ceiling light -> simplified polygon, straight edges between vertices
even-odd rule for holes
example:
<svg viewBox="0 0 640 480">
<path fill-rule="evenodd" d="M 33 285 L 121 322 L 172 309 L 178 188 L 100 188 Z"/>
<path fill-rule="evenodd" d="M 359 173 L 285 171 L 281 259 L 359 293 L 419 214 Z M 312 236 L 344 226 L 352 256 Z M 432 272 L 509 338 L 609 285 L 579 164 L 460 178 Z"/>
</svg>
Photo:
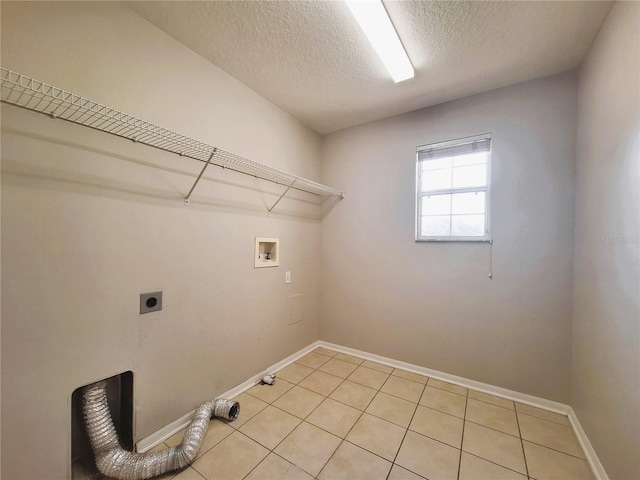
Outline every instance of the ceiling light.
<svg viewBox="0 0 640 480">
<path fill-rule="evenodd" d="M 348 7 L 371 43 L 393 79 L 396 83 L 414 77 L 414 69 L 383 5 L 381 0 L 344 0 Z"/>
</svg>

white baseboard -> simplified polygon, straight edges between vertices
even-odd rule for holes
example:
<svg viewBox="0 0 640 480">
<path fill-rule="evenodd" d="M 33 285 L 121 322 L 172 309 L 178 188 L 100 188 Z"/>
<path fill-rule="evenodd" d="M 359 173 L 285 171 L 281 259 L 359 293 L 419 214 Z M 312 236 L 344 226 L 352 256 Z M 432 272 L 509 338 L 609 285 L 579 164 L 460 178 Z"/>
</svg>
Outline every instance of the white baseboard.
<svg viewBox="0 0 640 480">
<path fill-rule="evenodd" d="M 586 460 L 587 460 L 596 479 L 597 480 L 609 480 L 609 478 L 595 451 L 592 446 L 577 417 L 572 407 L 568 415 L 568 416 L 568 417 L 578 440 L 585 454 Z"/>
<path fill-rule="evenodd" d="M 572 407 L 568 405 L 538 397 L 453 375 L 403 362 L 393 359 L 322 341 L 318 341 L 317 345 L 368 360 L 384 364 L 388 366 L 405 370 L 479 391 L 503 398 L 515 401 L 552 412 L 567 416 L 582 448 L 596 480 L 610 480 L 588 439 Z"/>
<path fill-rule="evenodd" d="M 609 480 L 607 475 L 578 420 L 573 409 L 569 405 L 522 393 L 415 365 L 382 356 L 319 340 L 255 375 L 246 381 L 219 396 L 223 398 L 232 398 L 244 392 L 259 382 L 265 375 L 277 372 L 318 347 L 323 347 L 361 358 L 447 382 L 546 410 L 555 413 L 568 416 L 571 425 L 584 451 L 587 460 L 597 480 Z M 137 452 L 146 452 L 181 430 L 188 425 L 195 411 L 188 413 L 151 435 L 137 442 L 136 446 Z"/>
<path fill-rule="evenodd" d="M 309 352 L 319 346 L 319 340 L 313 343 L 266 369 L 256 374 L 244 382 L 216 397 L 219 398 L 233 398 L 249 389 L 258 383 L 265 375 L 273 373 L 284 368 Z M 136 451 L 142 453 L 146 452 L 150 450 L 186 427 L 190 423 L 196 409 L 194 409 L 152 434 L 142 439 L 136 443 Z"/>
<path fill-rule="evenodd" d="M 194 409 L 178 419 L 172 422 L 164 427 L 141 440 L 136 443 L 136 451 L 140 453 L 145 453 L 180 431 L 187 426 L 192 419 L 195 413 Z"/>
<path fill-rule="evenodd" d="M 393 359 L 322 341 L 318 341 L 318 345 L 361 358 L 384 364 L 388 366 L 405 370 L 461 386 L 543 409 L 556 413 L 568 416 L 571 406 L 538 397 L 522 393 L 480 382 L 415 365 Z"/>
</svg>

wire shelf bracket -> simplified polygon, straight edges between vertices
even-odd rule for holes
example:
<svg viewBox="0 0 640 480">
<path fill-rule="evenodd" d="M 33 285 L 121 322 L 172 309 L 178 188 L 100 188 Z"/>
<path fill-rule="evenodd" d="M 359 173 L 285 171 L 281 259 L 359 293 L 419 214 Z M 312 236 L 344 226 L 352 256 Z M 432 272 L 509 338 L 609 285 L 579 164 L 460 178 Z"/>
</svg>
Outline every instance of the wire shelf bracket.
<svg viewBox="0 0 640 480">
<path fill-rule="evenodd" d="M 295 178 L 292 182 L 280 196 L 272 206 L 273 207 L 268 208 L 268 215 L 270 215 L 272 211 L 275 207 L 289 191 L 294 185 L 296 183 L 296 179 Z"/>
<path fill-rule="evenodd" d="M 0 67 L 1 94 L 0 102 L 20 107 L 104 132 L 181 156 L 204 162 L 204 165 L 189 192 L 184 199 L 184 203 L 188 206 L 192 194 L 208 166 L 212 164 L 244 174 L 285 186 L 286 190 L 267 211 L 268 216 L 292 188 L 321 197 L 336 196 L 338 201 L 346 196 L 343 191 L 258 163 L 159 126 L 78 95 L 7 69 Z"/>
<path fill-rule="evenodd" d="M 209 157 L 207 161 L 204 165 L 188 193 L 184 200 L 185 205 L 189 205 L 190 201 L 190 197 L 205 171 L 211 162 L 215 154 L 216 150 L 214 147 L 214 150 Z"/>
</svg>

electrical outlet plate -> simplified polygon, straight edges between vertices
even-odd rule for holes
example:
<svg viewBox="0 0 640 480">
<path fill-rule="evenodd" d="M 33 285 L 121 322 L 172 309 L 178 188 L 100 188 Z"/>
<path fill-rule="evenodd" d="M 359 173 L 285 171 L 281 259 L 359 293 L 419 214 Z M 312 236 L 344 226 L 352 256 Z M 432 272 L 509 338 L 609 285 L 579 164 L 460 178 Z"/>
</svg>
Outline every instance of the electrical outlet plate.
<svg viewBox="0 0 640 480">
<path fill-rule="evenodd" d="M 148 313 L 156 311 L 162 310 L 162 291 L 153 292 L 145 293 L 140 294 L 140 314 Z"/>
</svg>

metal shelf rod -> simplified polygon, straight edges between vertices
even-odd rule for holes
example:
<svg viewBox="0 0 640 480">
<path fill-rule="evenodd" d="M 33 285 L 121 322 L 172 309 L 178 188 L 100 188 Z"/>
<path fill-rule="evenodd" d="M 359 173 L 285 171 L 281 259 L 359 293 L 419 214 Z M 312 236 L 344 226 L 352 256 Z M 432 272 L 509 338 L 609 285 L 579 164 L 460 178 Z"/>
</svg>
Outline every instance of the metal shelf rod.
<svg viewBox="0 0 640 480">
<path fill-rule="evenodd" d="M 204 172 L 207 168 L 211 162 L 216 152 L 216 151 L 215 147 L 206 163 L 204 165 L 187 195 L 184 200 L 185 204 L 185 205 L 189 205 L 190 201 L 190 197 L 193 191 L 200 180 Z"/>
<path fill-rule="evenodd" d="M 272 211 L 276 206 L 288 192 L 293 186 L 296 182 L 295 178 L 293 181 L 280 196 L 272 206 L 271 208 L 268 208 L 268 215 L 270 215 Z"/>
</svg>

